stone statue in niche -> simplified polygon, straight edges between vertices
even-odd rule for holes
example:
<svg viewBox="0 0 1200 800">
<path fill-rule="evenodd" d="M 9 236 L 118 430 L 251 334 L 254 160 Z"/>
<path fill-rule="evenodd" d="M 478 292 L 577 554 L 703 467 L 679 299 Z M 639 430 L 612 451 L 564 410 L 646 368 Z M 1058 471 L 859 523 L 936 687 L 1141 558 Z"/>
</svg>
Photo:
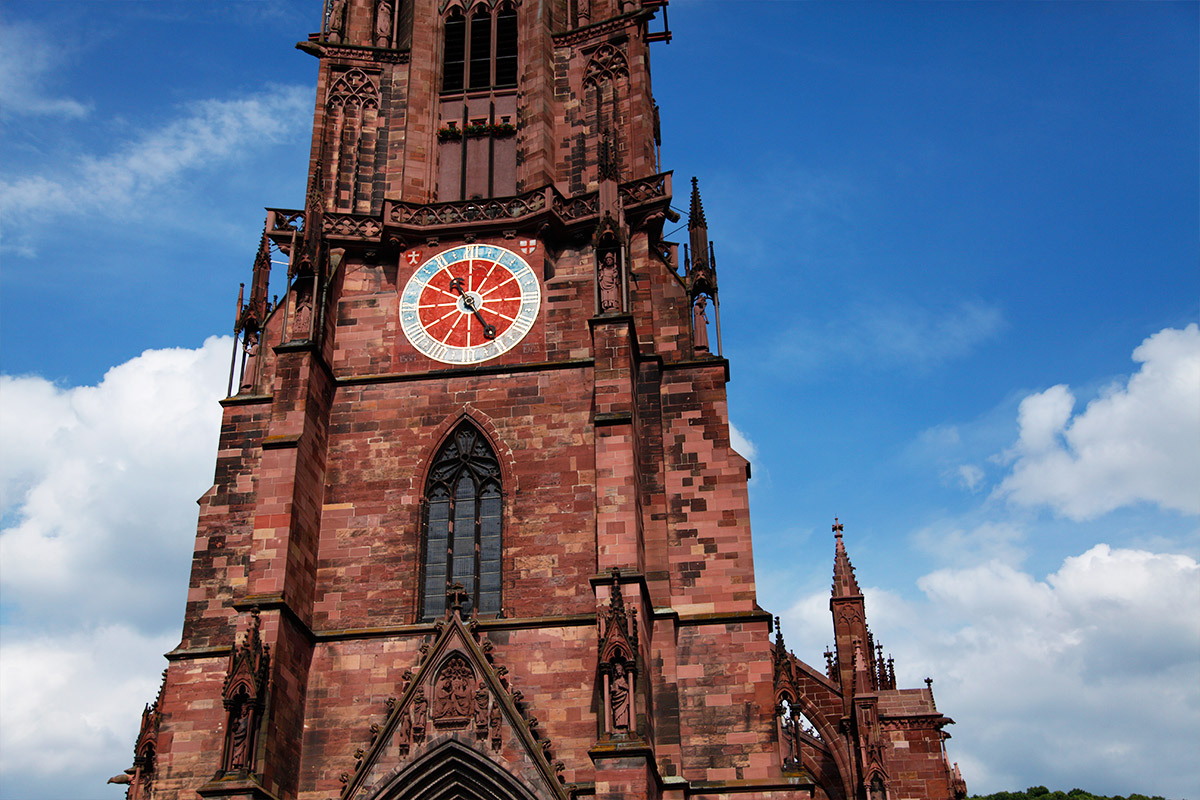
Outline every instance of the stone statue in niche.
<svg viewBox="0 0 1200 800">
<path fill-rule="evenodd" d="M 796 744 L 792 729 L 786 720 L 780 719 L 780 726 L 781 736 L 783 743 L 783 761 L 785 766 L 796 761 Z"/>
<path fill-rule="evenodd" d="M 375 23 L 375 46 L 381 48 L 389 46 L 391 41 L 393 10 L 391 0 L 379 0 Z"/>
<path fill-rule="evenodd" d="M 706 312 L 707 299 L 702 295 L 696 298 L 693 308 L 693 327 L 694 347 L 695 351 L 709 351 L 709 343 L 707 326 L 709 321 Z"/>
<path fill-rule="evenodd" d="M 259 332 L 247 333 L 243 346 L 243 349 L 246 357 L 238 392 L 239 394 L 253 391 L 257 378 L 258 357 L 261 336 Z"/>
<path fill-rule="evenodd" d="M 312 318 L 312 301 L 311 292 L 301 288 L 297 293 L 295 312 L 292 328 L 292 339 L 297 340 L 306 340 L 310 338 L 310 330 Z"/>
<path fill-rule="evenodd" d="M 239 695 L 231 714 L 230 728 L 229 763 L 229 770 L 241 770 L 248 769 L 250 762 L 250 754 L 253 735 L 253 706 L 248 696 L 243 693 Z"/>
<path fill-rule="evenodd" d="M 328 25 L 328 40 L 335 43 L 341 43 L 345 24 L 346 4 L 346 0 L 332 0 L 330 7 Z"/>
<path fill-rule="evenodd" d="M 620 311 L 621 306 L 620 297 L 620 274 L 616 250 L 608 250 L 599 254 L 598 279 L 601 313 L 612 313 Z"/>
<path fill-rule="evenodd" d="M 618 662 L 614 667 L 609 693 L 613 732 L 628 732 L 630 728 L 631 710 L 631 699 L 628 675 L 624 663 Z"/>
</svg>

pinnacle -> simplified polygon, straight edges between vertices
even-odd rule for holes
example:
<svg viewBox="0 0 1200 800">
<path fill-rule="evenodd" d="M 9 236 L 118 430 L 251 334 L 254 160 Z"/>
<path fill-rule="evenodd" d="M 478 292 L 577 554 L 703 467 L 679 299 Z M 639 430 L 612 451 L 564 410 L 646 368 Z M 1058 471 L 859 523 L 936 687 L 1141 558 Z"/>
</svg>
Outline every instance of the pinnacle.
<svg viewBox="0 0 1200 800">
<path fill-rule="evenodd" d="M 699 227 L 706 229 L 707 225 L 698 186 L 698 179 L 692 176 L 692 188 L 688 227 L 690 229 Z"/>
<path fill-rule="evenodd" d="M 843 526 L 836 517 L 832 528 L 836 539 L 833 590 L 833 596 L 838 597 L 859 596 L 861 592 L 855 576 L 854 569 L 850 562 L 843 540 Z"/>
</svg>

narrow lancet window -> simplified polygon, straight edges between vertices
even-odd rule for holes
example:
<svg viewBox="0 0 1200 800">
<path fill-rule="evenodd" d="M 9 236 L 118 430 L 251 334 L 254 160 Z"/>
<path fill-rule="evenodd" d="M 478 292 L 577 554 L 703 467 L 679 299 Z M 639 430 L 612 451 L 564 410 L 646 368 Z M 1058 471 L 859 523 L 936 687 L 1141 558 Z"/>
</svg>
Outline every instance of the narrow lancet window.
<svg viewBox="0 0 1200 800">
<path fill-rule="evenodd" d="M 500 611 L 500 587 L 502 492 L 499 462 L 486 437 L 470 422 L 460 424 L 435 456 L 425 488 L 425 503 L 422 620 L 436 619 L 444 614 L 447 588 L 456 582 L 464 587 L 467 599 L 463 611 L 483 615 L 494 615 Z"/>
<path fill-rule="evenodd" d="M 447 93 L 457 93 L 462 91 L 464 87 L 463 81 L 465 68 L 466 48 L 466 20 L 459 9 L 454 9 L 445 21 L 445 42 L 443 62 L 443 83 L 442 92 Z"/>
</svg>

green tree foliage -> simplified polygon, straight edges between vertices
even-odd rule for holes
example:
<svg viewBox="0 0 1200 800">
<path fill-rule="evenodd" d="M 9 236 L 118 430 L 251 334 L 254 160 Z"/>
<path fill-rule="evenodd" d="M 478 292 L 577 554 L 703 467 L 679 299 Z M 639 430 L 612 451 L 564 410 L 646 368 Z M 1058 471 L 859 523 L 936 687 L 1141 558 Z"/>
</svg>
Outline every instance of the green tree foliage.
<svg viewBox="0 0 1200 800">
<path fill-rule="evenodd" d="M 1141 800 L 1166 800 L 1161 796 L 1156 795 L 1152 797 L 1136 793 L 1127 796 L 1108 796 L 1096 795 L 1079 788 L 1073 788 L 1069 792 L 1053 791 L 1044 786 L 1033 786 L 1022 792 L 1001 792 L 985 795 L 971 795 L 967 800 Z"/>
</svg>

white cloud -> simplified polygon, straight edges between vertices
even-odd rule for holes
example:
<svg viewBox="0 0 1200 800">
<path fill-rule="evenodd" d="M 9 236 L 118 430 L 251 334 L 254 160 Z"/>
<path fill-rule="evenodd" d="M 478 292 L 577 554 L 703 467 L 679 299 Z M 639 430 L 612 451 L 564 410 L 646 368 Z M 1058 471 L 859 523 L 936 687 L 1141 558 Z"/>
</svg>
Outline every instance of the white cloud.
<svg viewBox="0 0 1200 800">
<path fill-rule="evenodd" d="M 1066 559 L 1058 571 L 1042 581 L 997 561 L 968 569 L 935 571 L 918 582 L 931 604 L 922 611 L 939 618 L 944 627 L 960 619 L 955 631 L 929 640 L 925 652 L 906 653 L 920 670 L 941 678 L 936 690 L 943 706 L 962 722 L 955 732 L 959 747 L 980 770 L 972 787 L 976 792 L 1012 788 L 1020 775 L 1039 774 L 1047 785 L 1066 784 L 1091 774 L 1098 785 L 1176 796 L 1191 794 L 1200 783 L 1200 773 L 1188 744 L 1200 736 L 1200 622 L 1194 611 L 1200 606 L 1200 566 L 1191 557 L 1112 548 L 1101 543 L 1080 556 Z M 1139 775 L 1127 774 L 1130 763 L 1139 765 Z"/>
<path fill-rule="evenodd" d="M 145 636 L 121 624 L 61 637 L 27 637 L 4 630 L 3 669 L 0 673 L 0 702 L 4 723 L 0 728 L 0 779 L 4 797 L 56 796 L 82 798 L 123 798 L 124 787 L 105 785 L 106 780 L 131 765 L 142 708 L 157 696 L 160 671 L 167 666 L 162 654 L 178 643 L 178 635 Z"/>
<path fill-rule="evenodd" d="M 230 100 L 200 100 L 186 106 L 182 117 L 145 133 L 106 155 L 86 155 L 47 170 L 46 174 L 30 174 L 0 181 L 0 220 L 68 213 L 84 213 L 105 216 L 126 215 L 138 211 L 139 206 L 157 207 L 162 202 L 161 193 L 170 189 L 186 174 L 229 163 L 270 144 L 285 141 L 303 132 L 311 105 L 311 89 L 299 87 L 272 87 L 254 94 Z"/>
<path fill-rule="evenodd" d="M 894 652 L 900 687 L 916 687 L 931 675 L 939 707 L 957 720 L 948 749 L 951 759 L 961 763 L 970 789 L 976 794 L 1015 789 L 1029 780 L 1063 788 L 1080 785 L 1082 775 L 1113 791 L 1194 797 L 1200 782 L 1200 767 L 1191 753 L 1200 731 L 1200 564 L 1187 556 L 1099 546 L 1065 560 L 1057 571 L 1042 580 L 1002 561 L 934 572 L 919 580 L 923 601 L 908 601 L 874 588 L 865 588 L 868 618 L 886 652 Z M 782 617 L 789 647 L 811 664 L 824 665 L 820 653 L 832 635 L 826 590 L 796 600 Z"/>
<path fill-rule="evenodd" d="M 1132 354 L 1143 367 L 1124 384 L 1113 384 L 1072 419 L 1075 398 L 1067 386 L 1059 385 L 1023 399 L 1019 412 L 1020 437 L 1008 455 L 1013 464 L 1011 472 L 1002 482 L 996 492 L 1021 506 L 1048 506 L 1059 514 L 1077 520 L 1091 519 L 1120 507 L 1145 501 L 1186 513 L 1200 513 L 1200 328 L 1194 323 L 1183 330 L 1166 329 L 1146 339 Z"/>
<path fill-rule="evenodd" d="M 977 513 L 961 518 L 948 517 L 940 519 L 915 531 L 912 537 L 914 543 L 938 562 L 963 565 L 976 564 L 982 561 L 994 561 L 1016 565 L 1021 563 L 1026 556 L 1023 545 L 1027 535 L 1024 526 L 1011 520 L 981 518 Z"/>
<path fill-rule="evenodd" d="M 70 49 L 62 47 L 58 37 L 49 34 L 39 26 L 19 22 L 5 24 L 0 30 L 0 111 L 3 116 L 50 116 L 68 118 L 82 118 L 90 113 L 92 105 L 66 96 L 56 96 L 52 88 L 55 72 L 60 66 L 63 54 Z"/>
<path fill-rule="evenodd" d="M 751 440 L 739 429 L 731 422 L 729 425 L 731 444 L 734 450 L 745 458 L 747 461 L 754 462 L 757 456 L 757 448 Z"/>
<path fill-rule="evenodd" d="M 983 470 L 975 464 L 964 464 L 956 467 L 953 474 L 957 481 L 958 485 L 973 493 L 976 491 L 981 484 L 985 476 Z"/>
<path fill-rule="evenodd" d="M 104 782 L 130 764 L 141 708 L 155 697 L 163 653 L 178 643 L 197 513 L 194 501 L 210 487 L 231 343 L 229 337 L 212 337 L 199 349 L 152 350 L 110 370 L 96 386 L 62 388 L 37 377 L 0 377 L 0 483 L 4 524 L 0 534 L 0 597 L 4 598 L 0 680 L 0 783 L 3 797 L 121 797 L 124 789 Z"/>
<path fill-rule="evenodd" d="M 59 388 L 38 377 L 0 377 L 0 493 L 3 498 L 3 528 L 0 532 L 0 581 L 6 613 L 15 620 L 35 610 L 39 626 L 54 629 L 76 625 L 85 608 L 89 621 L 134 620 L 141 625 L 178 625 L 197 511 L 194 502 L 211 485 L 213 458 L 221 411 L 217 402 L 226 387 L 230 340 L 213 336 L 200 349 L 153 350 L 109 370 L 97 386 Z"/>
</svg>

